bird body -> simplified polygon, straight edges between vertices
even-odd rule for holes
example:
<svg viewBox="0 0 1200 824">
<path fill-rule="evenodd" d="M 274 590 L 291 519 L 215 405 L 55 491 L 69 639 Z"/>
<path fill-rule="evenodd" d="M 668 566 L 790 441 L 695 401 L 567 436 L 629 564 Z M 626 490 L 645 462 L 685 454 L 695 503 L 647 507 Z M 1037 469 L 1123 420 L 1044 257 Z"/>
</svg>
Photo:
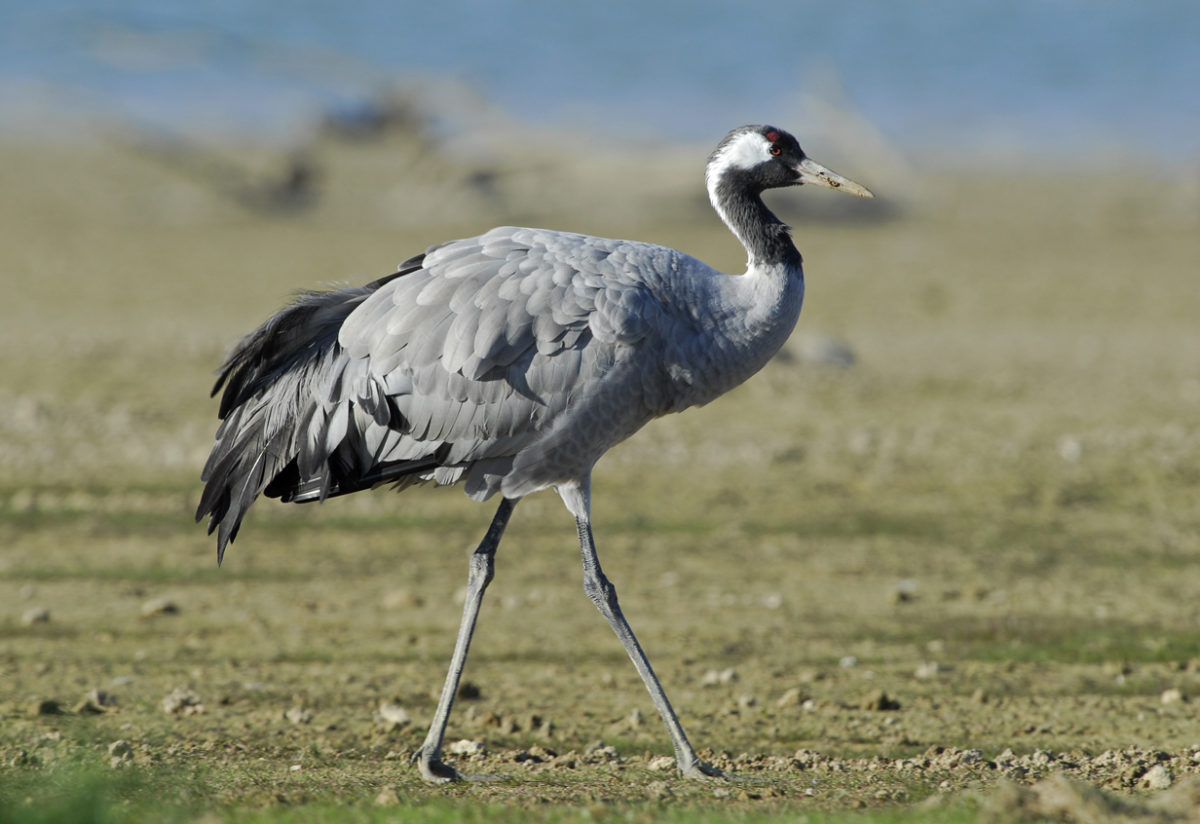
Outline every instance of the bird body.
<svg viewBox="0 0 1200 824">
<path fill-rule="evenodd" d="M 757 372 L 782 346 L 798 320 L 805 290 L 801 262 L 788 231 L 757 197 L 763 189 L 806 182 L 870 194 L 807 159 L 792 136 L 770 127 L 744 127 L 731 133 L 711 156 L 705 178 L 713 205 L 750 253 L 745 275 L 726 275 L 685 254 L 659 245 L 538 229 L 506 227 L 436 246 L 400 265 L 397 272 L 361 287 L 306 293 L 241 341 L 223 366 L 214 393 L 224 385 L 216 443 L 202 476 L 207 482 L 197 517 L 209 514 L 220 557 L 259 493 L 289 501 L 313 501 L 383 484 L 462 483 L 468 496 L 481 501 L 500 494 L 502 505 L 476 557 L 486 556 L 486 569 L 471 567 L 479 601 L 491 575 L 491 559 L 516 499 L 554 486 L 576 518 L 591 594 L 637 664 L 642 654 L 609 592 L 590 543 L 590 472 L 602 454 L 656 417 L 707 403 Z M 672 734 L 684 773 L 702 772 L 656 680 L 646 661 L 643 676 Z M 427 779 L 459 776 L 440 762 L 440 730 L 431 730 L 421 765 Z M 455 658 L 460 672 L 475 617 L 465 615 Z M 434 725 L 444 727 L 453 692 L 448 693 Z"/>
</svg>

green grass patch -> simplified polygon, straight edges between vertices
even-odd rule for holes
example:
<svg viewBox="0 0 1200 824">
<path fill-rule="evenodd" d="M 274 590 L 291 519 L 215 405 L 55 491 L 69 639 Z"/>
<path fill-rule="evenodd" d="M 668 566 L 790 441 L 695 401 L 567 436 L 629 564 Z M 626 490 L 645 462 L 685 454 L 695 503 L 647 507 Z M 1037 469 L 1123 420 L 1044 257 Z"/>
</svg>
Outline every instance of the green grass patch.
<svg viewBox="0 0 1200 824">
<path fill-rule="evenodd" d="M 256 805 L 222 802 L 223 782 L 220 771 L 128 767 L 112 769 L 77 761 L 41 769 L 14 769 L 0 773 L 0 822 L 11 824 L 126 824 L 222 821 L 228 824 L 471 824 L 557 824 L 561 822 L 619 821 L 652 824 L 905 824 L 966 824 L 977 819 L 973 804 L 963 801 L 917 806 L 890 805 L 859 811 L 830 811 L 814 798 L 762 803 L 764 786 L 753 782 L 704 785 L 722 792 L 706 801 L 697 800 L 688 788 L 684 798 L 675 798 L 671 786 L 682 789 L 677 781 L 660 783 L 657 798 L 645 800 L 615 800 L 593 786 L 573 804 L 550 803 L 540 794 L 549 788 L 536 782 L 504 802 L 479 800 L 470 784 L 439 789 L 390 785 L 382 791 L 362 786 L 360 800 L 331 800 L 321 788 L 276 790 L 262 786 Z"/>
</svg>

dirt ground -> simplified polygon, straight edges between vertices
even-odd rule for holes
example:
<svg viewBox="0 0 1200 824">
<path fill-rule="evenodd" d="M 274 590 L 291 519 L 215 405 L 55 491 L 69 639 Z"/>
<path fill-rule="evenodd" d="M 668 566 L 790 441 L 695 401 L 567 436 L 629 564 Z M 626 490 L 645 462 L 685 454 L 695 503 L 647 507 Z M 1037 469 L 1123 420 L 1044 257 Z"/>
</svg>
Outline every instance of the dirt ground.
<svg viewBox="0 0 1200 824">
<path fill-rule="evenodd" d="M 594 517 L 602 561 L 693 742 L 717 765 L 762 781 L 691 785 L 674 777 L 666 735 L 621 647 L 583 594 L 572 520 L 551 492 L 521 502 L 502 546 L 448 737 L 467 769 L 512 776 L 498 783 L 432 789 L 408 765 L 433 710 L 459 617 L 467 557 L 492 514 L 455 490 L 377 491 L 304 508 L 259 501 L 219 570 L 213 543 L 191 519 L 217 410 L 206 394 L 225 347 L 299 288 L 370 280 L 428 244 L 510 221 L 664 242 L 734 272 L 744 256 L 704 204 L 700 173 L 706 147 L 655 164 L 600 150 L 586 163 L 534 144 L 461 159 L 408 133 L 368 143 L 315 139 L 303 161 L 314 168 L 311 189 L 272 150 L 221 145 L 151 150 L 118 138 L 2 145 L 0 405 L 0 785 L 26 787 L 59 765 L 80 763 L 156 781 L 156 801 L 220 810 L 305 803 L 407 805 L 442 800 L 590 810 L 679 808 L 788 814 L 865 808 L 901 812 L 961 804 L 991 820 L 1083 817 L 1092 807 L 1129 820 L 1194 820 L 1200 768 L 1200 425 L 1200 193 L 1195 175 L 1155 169 L 1147 178 L 985 173 L 949 177 L 810 149 L 812 155 L 882 195 L 874 204 L 810 190 L 775 194 L 805 254 L 809 293 L 797 336 L 760 376 L 709 407 L 657 422 L 609 455 L 596 471 Z"/>
</svg>

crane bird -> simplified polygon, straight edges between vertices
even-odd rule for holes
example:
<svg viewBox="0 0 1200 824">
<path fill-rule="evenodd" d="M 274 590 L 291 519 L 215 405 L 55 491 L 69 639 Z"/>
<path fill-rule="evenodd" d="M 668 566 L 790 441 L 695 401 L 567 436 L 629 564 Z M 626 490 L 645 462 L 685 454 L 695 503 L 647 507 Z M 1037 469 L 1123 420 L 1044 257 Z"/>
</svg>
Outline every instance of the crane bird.
<svg viewBox="0 0 1200 824">
<path fill-rule="evenodd" d="M 801 258 L 786 226 L 759 197 L 767 189 L 810 184 L 872 198 L 871 192 L 808 158 L 793 135 L 768 125 L 735 128 L 717 146 L 707 162 L 706 185 L 713 208 L 749 253 L 745 275 L 728 276 L 681 252 L 657 245 L 530 228 L 501 227 L 476 237 L 436 245 L 402 263 L 397 271 L 363 286 L 304 293 L 237 344 L 217 374 L 220 425 L 201 479 L 206 482 L 196 519 L 209 515 L 208 531 L 217 533 L 218 563 L 258 494 L 291 502 L 317 501 L 381 485 L 461 484 L 473 500 L 501 500 L 490 526 L 470 559 L 466 600 L 452 658 L 428 734 L 414 758 L 424 779 L 439 783 L 469 777 L 442 761 L 443 737 L 499 542 L 519 498 L 553 486 L 576 521 L 586 591 L 623 644 L 667 728 L 681 775 L 694 778 L 723 775 L 696 755 L 598 560 L 590 518 L 590 476 L 596 460 L 654 418 L 708 402 L 755 374 L 780 349 L 798 321 L 804 290 Z"/>
</svg>

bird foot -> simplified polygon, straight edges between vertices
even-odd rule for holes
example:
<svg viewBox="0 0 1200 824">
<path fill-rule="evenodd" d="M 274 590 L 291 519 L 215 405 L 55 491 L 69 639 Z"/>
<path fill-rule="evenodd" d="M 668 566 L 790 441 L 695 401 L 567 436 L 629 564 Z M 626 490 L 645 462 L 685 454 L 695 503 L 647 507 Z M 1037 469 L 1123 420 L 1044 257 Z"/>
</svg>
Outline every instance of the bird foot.
<svg viewBox="0 0 1200 824">
<path fill-rule="evenodd" d="M 758 782 L 766 780 L 756 776 L 747 776 L 724 771 L 698 759 L 685 767 L 682 763 L 679 767 L 680 773 L 683 778 L 709 781 L 716 780 L 736 782 Z"/>
<path fill-rule="evenodd" d="M 679 768 L 681 776 L 688 779 L 707 780 L 719 779 L 726 780 L 738 778 L 698 759 L 687 765 L 680 763 Z"/>
<path fill-rule="evenodd" d="M 411 761 L 417 765 L 423 779 L 429 783 L 443 784 L 462 781 L 471 782 L 482 782 L 502 780 L 508 777 L 502 774 L 477 774 L 461 772 L 441 760 L 440 753 L 427 751 L 422 747 L 412 757 Z"/>
</svg>

